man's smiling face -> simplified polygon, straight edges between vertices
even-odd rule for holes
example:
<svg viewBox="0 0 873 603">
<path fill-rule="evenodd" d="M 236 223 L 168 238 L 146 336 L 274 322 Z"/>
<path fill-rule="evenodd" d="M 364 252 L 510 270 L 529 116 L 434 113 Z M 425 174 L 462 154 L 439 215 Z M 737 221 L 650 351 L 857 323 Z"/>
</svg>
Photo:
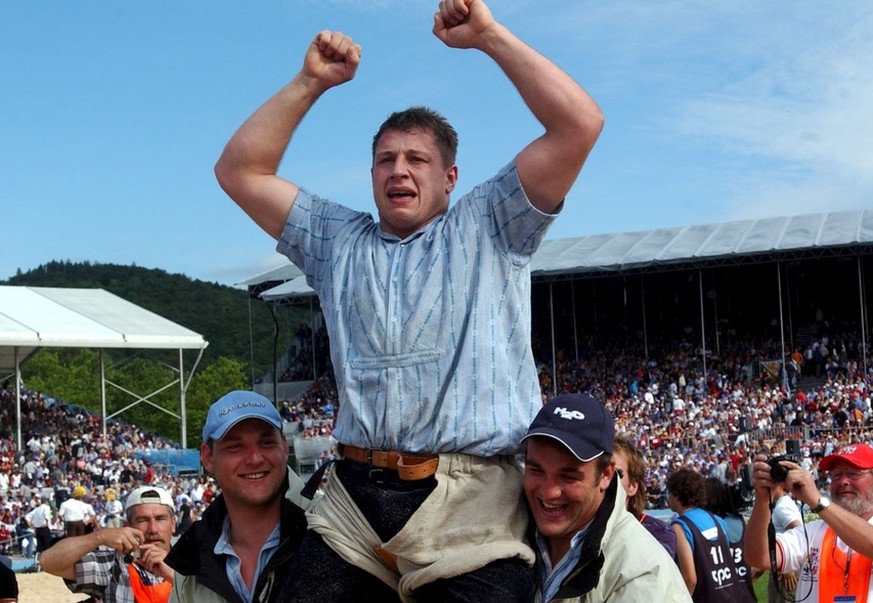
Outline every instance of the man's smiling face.
<svg viewBox="0 0 873 603">
<path fill-rule="evenodd" d="M 453 165 L 447 167 L 432 134 L 419 129 L 408 131 L 386 130 L 379 139 L 374 152 L 372 173 L 373 191 L 382 229 L 401 238 L 407 237 L 447 211 L 450 193 L 454 188 L 457 178 L 457 167 Z"/>
<path fill-rule="evenodd" d="M 280 499 L 286 478 L 286 465 L 288 454 L 288 443 L 279 430 L 263 420 L 253 418 L 242 421 L 235 425 L 220 439 L 201 446 L 201 456 L 205 468 L 215 476 L 229 506 L 236 504 L 258 506 L 274 504 Z"/>
<path fill-rule="evenodd" d="M 532 437 L 527 440 L 525 458 L 524 491 L 539 533 L 549 542 L 551 562 L 555 565 L 569 549 L 571 538 L 594 518 L 614 473 L 614 464 L 610 464 L 602 473 L 598 471 L 598 459 L 587 462 L 580 461 L 561 443 L 548 437 Z"/>
</svg>

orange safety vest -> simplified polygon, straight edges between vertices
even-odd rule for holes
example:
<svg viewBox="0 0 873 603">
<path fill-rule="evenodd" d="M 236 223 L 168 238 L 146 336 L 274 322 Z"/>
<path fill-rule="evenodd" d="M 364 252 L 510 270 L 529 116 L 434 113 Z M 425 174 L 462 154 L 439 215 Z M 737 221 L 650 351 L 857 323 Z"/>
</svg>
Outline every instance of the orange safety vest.
<svg viewBox="0 0 873 603">
<path fill-rule="evenodd" d="M 137 603 L 167 603 L 172 589 L 172 583 L 166 580 L 159 584 L 151 585 L 144 584 L 138 570 L 132 562 L 128 567 L 129 578 L 134 597 Z"/>
<path fill-rule="evenodd" d="M 866 603 L 873 566 L 873 561 L 862 555 L 850 550 L 846 552 L 836 546 L 836 537 L 834 531 L 828 526 L 824 535 L 820 552 L 819 585 L 819 602 L 833 602 L 837 596 L 854 595 L 856 603 Z"/>
</svg>

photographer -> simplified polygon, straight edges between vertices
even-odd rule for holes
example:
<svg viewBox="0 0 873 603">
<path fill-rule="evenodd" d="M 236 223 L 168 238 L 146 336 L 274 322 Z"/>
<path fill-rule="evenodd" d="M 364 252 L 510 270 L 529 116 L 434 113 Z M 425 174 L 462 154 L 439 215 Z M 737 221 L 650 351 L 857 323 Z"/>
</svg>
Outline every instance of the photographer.
<svg viewBox="0 0 873 603">
<path fill-rule="evenodd" d="M 764 568 L 771 567 L 770 548 L 768 544 L 768 527 L 771 517 L 771 506 L 776 502 L 774 486 L 781 481 L 796 499 L 810 506 L 819 519 L 804 526 L 796 527 L 776 536 L 773 544 L 774 570 L 779 573 L 801 572 L 796 592 L 797 598 L 812 603 L 840 600 L 851 601 L 873 601 L 870 577 L 873 564 L 873 527 L 869 524 L 873 514 L 873 449 L 865 444 L 852 444 L 821 460 L 820 469 L 828 472 L 830 498 L 821 495 L 810 472 L 791 461 L 769 462 L 763 454 L 756 457 L 753 468 L 753 483 L 756 493 L 755 501 L 749 521 L 745 546 L 746 558 L 751 565 Z"/>
<path fill-rule="evenodd" d="M 167 602 L 172 585 L 173 570 L 163 562 L 171 545 L 171 539 L 176 525 L 174 503 L 168 492 L 159 487 L 143 486 L 132 491 L 125 502 L 128 527 L 102 529 L 85 535 L 65 538 L 42 554 L 39 561 L 44 571 L 63 578 L 71 592 L 86 594 L 107 603 L 126 603 L 132 601 Z"/>
</svg>

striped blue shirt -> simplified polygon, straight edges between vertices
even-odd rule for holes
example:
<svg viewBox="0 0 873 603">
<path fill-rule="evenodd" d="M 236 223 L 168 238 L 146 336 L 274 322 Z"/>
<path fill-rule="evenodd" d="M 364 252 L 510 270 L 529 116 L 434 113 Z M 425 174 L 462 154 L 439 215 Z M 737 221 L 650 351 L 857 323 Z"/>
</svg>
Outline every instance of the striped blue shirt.
<svg viewBox="0 0 873 603">
<path fill-rule="evenodd" d="M 554 218 L 533 208 L 523 191 L 513 162 L 452 205 L 447 212 L 404 240 L 384 232 L 368 213 L 354 211 L 300 190 L 276 249 L 303 270 L 311 287 L 318 293 L 331 343 L 331 354 L 340 396 L 340 408 L 333 434 L 341 443 L 363 447 L 427 453 L 460 452 L 481 456 L 516 453 L 520 440 L 541 404 L 539 384 L 530 344 L 530 260 Z"/>
</svg>

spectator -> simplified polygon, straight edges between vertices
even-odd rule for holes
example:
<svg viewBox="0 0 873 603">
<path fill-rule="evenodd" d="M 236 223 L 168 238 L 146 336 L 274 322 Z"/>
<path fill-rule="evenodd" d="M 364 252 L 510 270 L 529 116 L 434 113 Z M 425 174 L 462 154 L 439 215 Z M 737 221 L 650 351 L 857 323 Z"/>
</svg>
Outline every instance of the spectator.
<svg viewBox="0 0 873 603">
<path fill-rule="evenodd" d="M 58 509 L 58 516 L 64 523 L 64 530 L 65 536 L 70 537 L 81 536 L 85 534 L 85 528 L 86 524 L 93 524 L 96 519 L 96 514 L 92 506 L 82 500 L 86 492 L 83 486 L 79 485 L 74 488 L 72 497 L 64 501 Z"/>
<path fill-rule="evenodd" d="M 706 496 L 704 478 L 691 468 L 681 468 L 672 473 L 667 481 L 669 507 L 679 515 L 672 523 L 677 542 L 677 557 L 680 570 L 688 591 L 695 602 L 720 603 L 754 603 L 755 598 L 741 579 L 734 561 L 726 534 L 727 528 L 723 520 L 705 510 Z"/>
<path fill-rule="evenodd" d="M 25 515 L 26 520 L 29 526 L 34 529 L 37 543 L 37 552 L 42 553 L 52 546 L 52 534 L 51 530 L 52 514 L 50 507 L 44 497 L 37 495 L 33 498 L 35 504 L 32 510 Z"/>
<path fill-rule="evenodd" d="M 625 512 L 625 489 L 618 485 L 613 458 L 613 421 L 601 403 L 586 394 L 571 394 L 555 397 L 540 410 L 523 439 L 526 444 L 524 490 L 536 527 L 538 586 L 537 601 L 688 601 L 689 597 L 676 566 L 666 551 L 632 515 Z"/>
<path fill-rule="evenodd" d="M 11 568 L 11 563 L 7 557 L 0 557 L 0 603 L 17 603 L 19 593 L 17 579 L 15 574 Z"/>
<path fill-rule="evenodd" d="M 771 514 L 771 518 L 776 534 L 781 534 L 802 525 L 803 519 L 797 504 L 788 492 L 784 482 L 776 482 L 770 489 L 770 498 L 775 500 Z M 795 594 L 798 576 L 796 572 L 788 572 L 784 573 L 770 572 L 768 584 L 768 603 L 793 603 L 796 599 Z"/>
<path fill-rule="evenodd" d="M 813 603 L 844 600 L 851 601 L 873 600 L 873 581 L 870 574 L 873 561 L 873 527 L 869 522 L 873 515 L 873 448 L 864 444 L 845 446 L 821 460 L 820 466 L 830 477 L 829 498 L 820 493 L 810 472 L 791 462 L 784 461 L 780 464 L 788 470 L 784 480 L 785 488 L 820 517 L 816 521 L 776 535 L 774 547 L 775 565 L 772 569 L 780 573 L 800 572 L 796 592 L 797 598 Z M 756 495 L 750 518 L 746 552 L 749 562 L 758 567 L 770 567 L 770 551 L 767 534 L 774 481 L 766 455 L 755 456 L 753 479 Z"/>
<path fill-rule="evenodd" d="M 658 540 L 674 560 L 676 556 L 676 536 L 666 523 L 645 513 L 647 494 L 643 487 L 645 476 L 645 468 L 643 456 L 627 436 L 615 436 L 613 458 L 618 475 L 627 495 L 626 502 L 627 510 L 638 519 L 648 532 Z"/>
<path fill-rule="evenodd" d="M 222 492 L 208 507 L 201 520 L 193 523 L 177 542 L 167 561 L 176 571 L 176 581 L 171 598 L 172 602 L 197 603 L 204 601 L 252 601 L 271 603 L 277 600 L 281 586 L 280 580 L 306 529 L 299 493 L 304 483 L 285 465 L 288 454 L 288 444 L 283 433 L 281 417 L 272 402 L 254 392 L 234 391 L 223 396 L 210 407 L 202 433 L 201 460 L 206 470 L 215 475 Z"/>
<path fill-rule="evenodd" d="M 85 535 L 65 538 L 40 556 L 40 564 L 45 571 L 63 578 L 71 592 L 84 594 L 107 603 L 125 603 L 131 601 L 166 602 L 172 587 L 173 571 L 163 562 L 170 548 L 175 525 L 174 505 L 168 491 L 155 486 L 142 486 L 132 491 L 125 502 L 128 527 L 102 529 Z"/>
</svg>

